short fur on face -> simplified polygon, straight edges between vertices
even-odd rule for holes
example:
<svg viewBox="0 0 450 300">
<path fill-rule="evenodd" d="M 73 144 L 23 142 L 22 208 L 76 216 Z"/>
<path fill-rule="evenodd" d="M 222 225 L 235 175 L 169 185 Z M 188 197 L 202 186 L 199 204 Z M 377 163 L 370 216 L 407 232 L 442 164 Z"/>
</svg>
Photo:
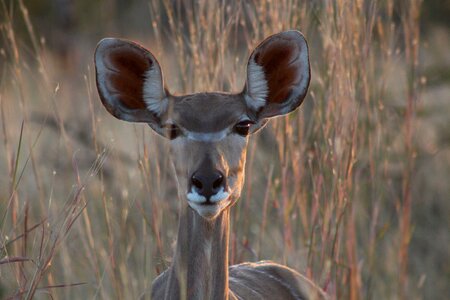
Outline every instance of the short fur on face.
<svg viewBox="0 0 450 300">
<path fill-rule="evenodd" d="M 97 86 L 102 103 L 111 114 L 120 119 L 133 122 L 146 122 L 159 134 L 171 138 L 171 154 L 178 181 L 179 197 L 204 218 L 214 218 L 238 199 L 243 187 L 246 152 L 248 137 L 239 130 L 239 124 L 249 124 L 249 134 L 263 127 L 269 118 L 286 114 L 296 109 L 302 102 L 308 89 L 310 78 L 310 71 L 307 42 L 299 31 L 286 31 L 268 37 L 251 53 L 247 66 L 247 81 L 243 91 L 235 94 L 217 93 L 200 93 L 182 96 L 172 96 L 164 86 L 163 75 L 159 62 L 149 51 L 135 43 L 118 39 L 103 39 L 97 47 L 95 57 Z M 206 167 L 223 174 L 226 184 L 213 196 L 208 206 L 203 205 L 207 199 L 189 184 L 192 176 L 201 167 Z"/>
<path fill-rule="evenodd" d="M 246 114 L 246 106 L 242 98 L 236 95 L 216 93 L 201 93 L 192 95 L 182 96 L 170 100 L 173 105 L 170 116 L 164 121 L 170 124 L 177 124 L 181 132 L 179 137 L 171 141 L 171 155 L 178 181 L 179 194 L 185 199 L 190 192 L 192 199 L 198 199 L 200 195 L 196 195 L 189 187 L 189 177 L 206 161 L 211 164 L 212 168 L 219 170 L 227 179 L 227 188 L 221 192 L 229 195 L 216 206 L 201 207 L 195 200 L 187 203 L 202 215 L 209 218 L 217 216 L 222 210 L 236 202 L 240 195 L 243 183 L 247 138 L 234 132 L 233 128 L 243 117 L 248 118 Z M 215 198 L 220 198 L 221 193 L 217 193 Z"/>
</svg>

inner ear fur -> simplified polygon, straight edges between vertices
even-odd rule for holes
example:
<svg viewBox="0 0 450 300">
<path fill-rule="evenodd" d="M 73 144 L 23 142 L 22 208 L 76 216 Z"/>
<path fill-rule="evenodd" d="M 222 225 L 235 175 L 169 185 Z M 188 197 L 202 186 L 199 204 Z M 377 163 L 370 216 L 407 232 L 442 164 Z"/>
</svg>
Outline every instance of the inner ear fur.
<svg viewBox="0 0 450 300">
<path fill-rule="evenodd" d="M 244 93 L 248 107 L 254 110 L 260 118 L 266 118 L 286 114 L 296 109 L 302 102 L 308 90 L 310 79 L 310 68 L 307 42 L 300 32 L 292 30 L 276 34 L 267 38 L 257 46 L 250 56 L 247 68 L 247 81 Z"/>
<path fill-rule="evenodd" d="M 158 114 L 162 111 L 155 111 L 148 108 L 152 106 L 155 107 L 155 103 L 150 103 L 152 101 L 162 105 L 164 100 L 167 101 L 163 86 L 162 72 L 159 64 L 155 58 L 149 51 L 137 44 L 129 41 L 119 39 L 107 38 L 99 42 L 96 49 L 95 56 L 96 76 L 97 86 L 101 101 L 107 110 L 114 116 L 119 119 L 133 122 L 146 122 L 150 124 L 155 124 L 159 122 Z"/>
</svg>

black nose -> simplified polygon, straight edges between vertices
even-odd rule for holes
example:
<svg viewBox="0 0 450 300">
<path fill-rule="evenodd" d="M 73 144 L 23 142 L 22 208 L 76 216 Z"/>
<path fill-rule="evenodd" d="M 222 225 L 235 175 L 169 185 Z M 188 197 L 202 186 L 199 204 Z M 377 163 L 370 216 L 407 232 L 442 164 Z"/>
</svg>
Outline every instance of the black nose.
<svg viewBox="0 0 450 300">
<path fill-rule="evenodd" d="M 217 194 L 221 189 L 221 188 L 225 189 L 225 179 L 222 173 L 217 170 L 205 171 L 197 170 L 191 177 L 191 188 L 195 190 L 198 194 L 204 196 L 208 200 L 213 195 Z"/>
</svg>

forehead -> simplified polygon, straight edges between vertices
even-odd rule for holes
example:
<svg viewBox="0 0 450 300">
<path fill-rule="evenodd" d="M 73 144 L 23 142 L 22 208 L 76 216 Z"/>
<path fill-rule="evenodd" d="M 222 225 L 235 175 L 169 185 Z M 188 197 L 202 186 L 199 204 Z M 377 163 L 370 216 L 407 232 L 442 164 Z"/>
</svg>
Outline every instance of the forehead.
<svg viewBox="0 0 450 300">
<path fill-rule="evenodd" d="M 210 132 L 219 131 L 233 125 L 241 119 L 245 115 L 246 111 L 245 103 L 240 95 L 225 94 L 219 93 L 201 93 L 197 94 L 177 97 L 173 98 L 173 109 L 170 118 L 178 125 L 188 130 L 200 132 Z"/>
</svg>

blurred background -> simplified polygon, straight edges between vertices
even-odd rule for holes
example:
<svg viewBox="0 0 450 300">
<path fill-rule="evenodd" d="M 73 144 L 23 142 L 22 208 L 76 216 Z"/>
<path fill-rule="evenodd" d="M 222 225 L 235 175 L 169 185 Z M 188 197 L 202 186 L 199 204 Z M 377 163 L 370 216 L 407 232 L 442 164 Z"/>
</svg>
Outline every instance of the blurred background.
<svg viewBox="0 0 450 300">
<path fill-rule="evenodd" d="M 121 299 L 150 298 L 151 281 L 170 264 L 177 226 L 178 203 L 174 178 L 167 153 L 167 142 L 152 133 L 148 126 L 118 121 L 108 114 L 99 101 L 95 85 L 93 55 L 97 42 L 104 37 L 120 37 L 136 41 L 151 50 L 162 65 L 166 85 L 172 93 L 188 93 L 200 91 L 241 91 L 244 85 L 245 68 L 250 51 L 266 36 L 286 29 L 299 29 L 309 41 L 312 79 L 308 95 L 300 109 L 289 116 L 272 120 L 266 128 L 250 138 L 244 191 L 241 199 L 232 210 L 230 262 L 235 263 L 268 259 L 291 266 L 315 281 L 334 299 L 446 299 L 450 293 L 450 92 L 450 1 L 391 0 L 379 1 L 349 0 L 324 1 L 270 0 L 259 1 L 105 0 L 97 1 L 77 0 L 0 0 L 0 299 Z"/>
</svg>

